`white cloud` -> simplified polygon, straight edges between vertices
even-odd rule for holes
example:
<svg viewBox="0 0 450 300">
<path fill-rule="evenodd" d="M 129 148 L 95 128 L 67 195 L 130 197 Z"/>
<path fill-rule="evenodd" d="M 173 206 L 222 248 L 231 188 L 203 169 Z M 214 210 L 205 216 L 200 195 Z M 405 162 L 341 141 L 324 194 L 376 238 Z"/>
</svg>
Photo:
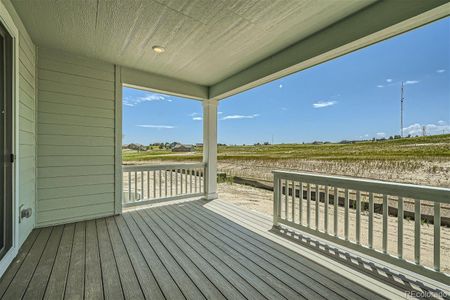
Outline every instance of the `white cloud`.
<svg viewBox="0 0 450 300">
<path fill-rule="evenodd" d="M 144 96 L 132 96 L 124 97 L 123 101 L 123 105 L 132 107 L 144 102 L 163 101 L 172 102 L 172 99 L 171 99 L 167 96 L 160 94 L 147 92 Z"/>
<path fill-rule="evenodd" d="M 279 86 L 280 89 L 284 87 L 283 86 L 281 83 Z"/>
<path fill-rule="evenodd" d="M 408 85 L 420 83 L 419 82 L 418 80 L 408 80 L 404 82 L 404 85 Z"/>
<path fill-rule="evenodd" d="M 201 117 L 193 117 L 192 120 L 196 121 L 200 121 L 204 119 Z"/>
<path fill-rule="evenodd" d="M 194 117 L 200 115 L 198 112 L 194 112 L 188 115 L 191 117 Z"/>
<path fill-rule="evenodd" d="M 385 86 L 383 85 L 377 85 L 378 88 L 383 88 Z"/>
<path fill-rule="evenodd" d="M 443 69 L 439 69 L 435 71 L 438 73 L 443 73 L 447 70 Z"/>
<path fill-rule="evenodd" d="M 225 120 L 238 119 L 251 119 L 261 116 L 258 114 L 254 114 L 252 115 L 229 115 L 222 118 L 221 120 Z"/>
<path fill-rule="evenodd" d="M 223 112 L 220 111 L 216 114 L 220 115 L 224 113 Z"/>
<path fill-rule="evenodd" d="M 377 137 L 384 137 L 387 135 L 383 132 L 380 132 L 376 133 Z"/>
<path fill-rule="evenodd" d="M 438 121 L 437 124 L 426 124 L 415 123 L 406 127 L 403 128 L 404 135 L 421 135 L 423 134 L 423 130 L 425 127 L 425 131 L 426 135 L 433 135 L 438 134 L 449 133 L 450 131 L 450 125 L 446 124 L 446 122 L 442 121 Z"/>
<path fill-rule="evenodd" d="M 338 102 L 336 101 L 318 101 L 315 103 L 313 103 L 313 107 L 316 108 L 322 108 L 335 105 Z"/>
<path fill-rule="evenodd" d="M 147 128 L 164 129 L 171 129 L 175 128 L 175 126 L 169 125 L 135 125 L 138 127 Z"/>
<path fill-rule="evenodd" d="M 393 80 L 389 78 L 385 80 L 387 81 L 385 82 L 391 83 Z"/>
</svg>

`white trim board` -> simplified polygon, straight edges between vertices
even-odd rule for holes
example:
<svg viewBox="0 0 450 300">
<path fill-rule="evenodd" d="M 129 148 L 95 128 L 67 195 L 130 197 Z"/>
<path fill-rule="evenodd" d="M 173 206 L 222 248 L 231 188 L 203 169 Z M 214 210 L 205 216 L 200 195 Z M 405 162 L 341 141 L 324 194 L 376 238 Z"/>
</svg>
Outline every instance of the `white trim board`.
<svg viewBox="0 0 450 300">
<path fill-rule="evenodd" d="M 19 96 L 19 32 L 17 27 L 4 4 L 0 0 L 0 20 L 6 28 L 13 39 L 13 99 L 13 105 L 12 109 L 14 118 L 13 123 L 13 152 L 18 158 L 19 156 Z M 19 188 L 20 184 L 19 179 L 19 160 L 17 159 L 16 160 L 13 166 L 13 213 L 13 240 L 11 249 L 8 251 L 0 262 L 0 276 L 2 276 L 18 252 L 19 244 Z"/>
</svg>

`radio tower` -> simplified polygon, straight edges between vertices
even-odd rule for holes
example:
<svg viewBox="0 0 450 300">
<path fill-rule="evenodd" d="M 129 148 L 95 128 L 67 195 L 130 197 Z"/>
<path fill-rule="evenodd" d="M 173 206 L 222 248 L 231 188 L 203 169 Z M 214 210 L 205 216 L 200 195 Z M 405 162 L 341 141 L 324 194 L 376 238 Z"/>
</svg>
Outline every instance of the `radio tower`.
<svg viewBox="0 0 450 300">
<path fill-rule="evenodd" d="M 401 136 L 403 139 L 403 111 L 404 95 L 404 84 L 402 81 L 401 90 L 401 97 L 400 102 L 401 106 L 401 110 L 400 123 L 401 129 L 400 134 L 401 132 Z"/>
</svg>

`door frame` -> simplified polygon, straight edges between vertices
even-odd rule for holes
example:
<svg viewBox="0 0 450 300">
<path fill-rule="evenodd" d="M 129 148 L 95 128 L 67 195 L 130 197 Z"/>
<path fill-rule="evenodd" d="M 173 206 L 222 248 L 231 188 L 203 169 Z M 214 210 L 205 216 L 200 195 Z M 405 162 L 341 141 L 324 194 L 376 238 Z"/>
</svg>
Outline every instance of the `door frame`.
<svg viewBox="0 0 450 300">
<path fill-rule="evenodd" d="M 5 271 L 16 256 L 18 252 L 19 246 L 19 188 L 19 142 L 19 126 L 18 122 L 19 118 L 19 107 L 18 103 L 19 87 L 19 72 L 18 68 L 19 64 L 19 32 L 11 16 L 1 0 L 0 2 L 0 20 L 13 39 L 12 51 L 13 57 L 13 62 L 12 67 L 13 71 L 12 82 L 13 87 L 12 92 L 12 115 L 13 119 L 12 124 L 12 150 L 16 158 L 13 164 L 12 193 L 12 216 L 13 220 L 12 229 L 12 246 L 2 259 L 0 262 L 0 276 L 2 276 Z"/>
</svg>

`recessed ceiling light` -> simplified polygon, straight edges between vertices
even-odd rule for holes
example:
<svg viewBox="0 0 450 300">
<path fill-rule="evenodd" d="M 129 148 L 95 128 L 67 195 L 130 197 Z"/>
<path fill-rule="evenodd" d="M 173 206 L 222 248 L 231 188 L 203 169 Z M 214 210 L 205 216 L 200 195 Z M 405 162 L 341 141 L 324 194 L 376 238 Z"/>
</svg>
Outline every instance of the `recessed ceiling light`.
<svg viewBox="0 0 450 300">
<path fill-rule="evenodd" d="M 158 53 L 162 53 L 165 52 L 165 48 L 161 46 L 153 46 L 152 48 L 154 52 Z"/>
</svg>

